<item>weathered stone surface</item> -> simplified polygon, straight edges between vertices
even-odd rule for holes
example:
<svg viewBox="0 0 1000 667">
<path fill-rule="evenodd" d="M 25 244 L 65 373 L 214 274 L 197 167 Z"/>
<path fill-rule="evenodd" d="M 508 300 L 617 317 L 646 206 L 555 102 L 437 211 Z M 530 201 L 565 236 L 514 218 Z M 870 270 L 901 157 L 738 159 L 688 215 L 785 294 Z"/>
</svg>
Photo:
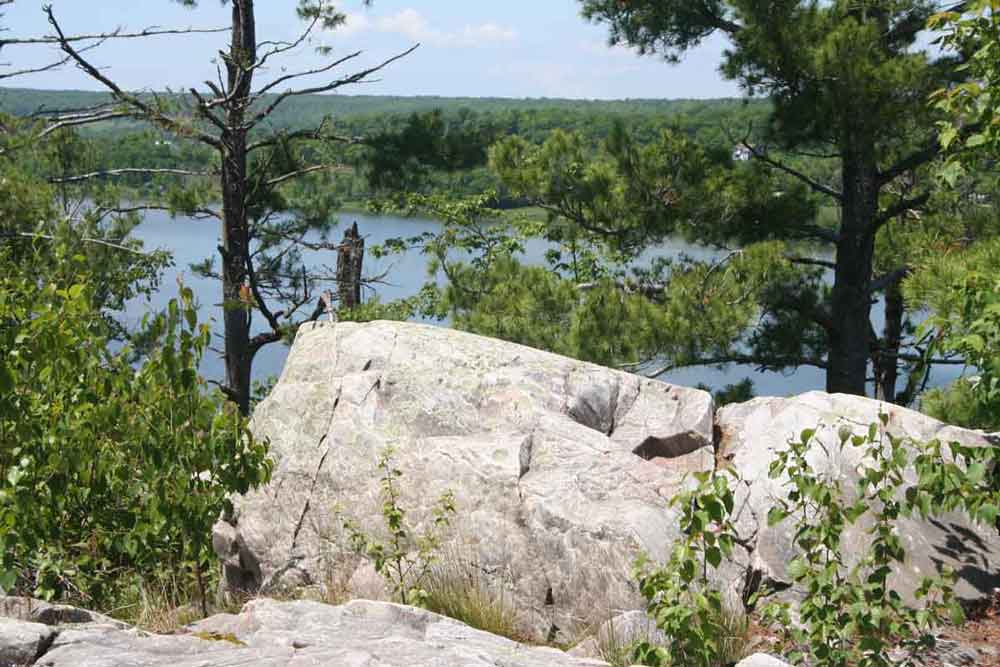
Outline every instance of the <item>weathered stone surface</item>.
<svg viewBox="0 0 1000 667">
<path fill-rule="evenodd" d="M 768 654 L 761 653 L 757 653 L 747 657 L 738 663 L 735 667 L 791 667 L 791 665 L 783 661 Z"/>
<path fill-rule="evenodd" d="M 55 634 L 54 630 L 45 625 L 26 621 L 0 617 L 0 667 L 17 667 L 33 664 L 37 656 L 41 654 L 51 642 Z"/>
<path fill-rule="evenodd" d="M 426 521 L 433 503 L 447 489 L 454 491 L 458 512 L 445 552 L 449 569 L 474 568 L 522 612 L 525 629 L 539 637 L 601 622 L 607 609 L 639 608 L 629 570 L 639 549 L 662 560 L 678 534 L 676 513 L 667 506 L 686 471 L 710 469 L 714 463 L 711 398 L 706 392 L 677 387 L 524 347 L 443 328 L 413 324 L 380 322 L 305 325 L 299 332 L 277 387 L 254 412 L 253 431 L 270 440 L 276 467 L 269 487 L 236 500 L 236 515 L 215 529 L 215 547 L 226 563 L 226 582 L 231 589 L 346 583 L 360 563 L 349 554 L 341 524 L 346 517 L 376 535 L 381 527 L 377 457 L 386 446 L 395 447 L 394 463 L 403 473 L 401 503 L 414 521 Z"/>
<path fill-rule="evenodd" d="M 574 657 L 553 649 L 528 647 L 500 637 L 481 632 L 457 622 L 420 609 L 379 602 L 356 601 L 337 607 L 314 602 L 279 602 L 260 598 L 247 604 L 240 614 L 215 616 L 189 627 L 190 635 L 155 636 L 132 630 L 64 629 L 37 664 L 46 667 L 208 667 L 296 667 L 334 665 L 347 667 L 462 666 L 541 667 L 545 666 L 600 667 L 607 663 Z"/>
<path fill-rule="evenodd" d="M 95 612 L 66 605 L 56 604 L 29 598 L 13 596 L 0 596 L 0 617 L 17 620 L 34 622 L 50 626 L 77 624 L 98 624 L 124 628 L 128 626 L 111 618 Z"/>
<path fill-rule="evenodd" d="M 820 447 L 812 447 L 808 457 L 815 469 L 839 475 L 846 490 L 854 489 L 862 459 L 860 450 L 849 445 L 841 450 L 838 431 L 844 427 L 854 434 L 866 434 L 870 424 L 878 422 L 881 411 L 888 415 L 887 433 L 921 442 L 938 439 L 944 442 L 957 441 L 967 445 L 987 446 L 987 439 L 979 432 L 949 426 L 914 411 L 857 396 L 812 392 L 790 398 L 761 398 L 720 409 L 715 418 L 720 432 L 719 453 L 749 484 L 740 490 L 750 499 L 740 520 L 748 535 L 759 528 L 753 565 L 764 578 L 787 583 L 785 567 L 793 556 L 790 521 L 768 529 L 765 515 L 776 497 L 782 497 L 785 479 L 769 480 L 767 471 L 776 451 L 787 448 L 789 440 L 798 438 L 803 429 L 817 428 L 816 436 L 830 453 L 826 455 Z M 955 591 L 964 598 L 981 598 L 1000 584 L 1000 536 L 994 528 L 975 525 L 959 514 L 948 513 L 929 520 L 901 519 L 897 524 L 910 560 L 895 573 L 893 583 L 904 595 L 912 594 L 923 576 L 936 572 L 941 565 L 953 566 L 960 578 Z M 847 530 L 844 548 L 848 557 L 866 553 L 868 541 L 862 527 Z M 910 482 L 916 479 L 913 469 L 905 474 Z"/>
</svg>

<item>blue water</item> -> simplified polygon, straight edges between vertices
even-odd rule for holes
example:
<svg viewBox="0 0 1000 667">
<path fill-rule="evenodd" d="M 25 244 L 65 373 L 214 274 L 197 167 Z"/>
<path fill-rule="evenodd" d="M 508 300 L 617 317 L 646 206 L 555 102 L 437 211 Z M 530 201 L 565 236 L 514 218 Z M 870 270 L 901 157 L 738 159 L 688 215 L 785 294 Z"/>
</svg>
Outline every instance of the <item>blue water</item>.
<svg viewBox="0 0 1000 667">
<path fill-rule="evenodd" d="M 190 264 L 214 255 L 219 241 L 219 226 L 217 222 L 180 218 L 173 219 L 165 212 L 150 212 L 136 234 L 149 249 L 160 248 L 171 251 L 174 256 L 174 267 L 166 271 L 159 291 L 151 299 L 131 302 L 125 315 L 131 324 L 137 324 L 144 314 L 160 309 L 176 294 L 179 280 L 192 289 L 201 306 L 201 319 L 213 321 L 213 330 L 221 334 L 221 323 L 218 318 L 222 285 L 217 281 L 198 277 L 188 268 Z M 716 389 L 748 377 L 754 380 L 757 395 L 792 395 L 824 387 L 824 372 L 820 369 L 805 367 L 782 373 L 757 371 L 753 366 L 733 364 L 722 369 L 695 367 L 670 372 L 660 377 L 665 381 L 688 386 L 704 383 Z M 378 296 L 383 302 L 415 294 L 428 279 L 427 258 L 417 250 L 405 254 L 376 258 L 367 253 L 364 262 L 365 276 L 386 275 L 384 282 L 377 285 Z M 356 220 L 369 248 L 390 238 L 409 237 L 439 230 L 440 224 L 432 219 L 346 213 L 340 216 L 340 227 L 331 233 L 331 239 L 340 239 L 343 228 Z M 280 374 L 288 349 L 283 343 L 266 346 L 257 354 L 254 364 L 254 379 L 261 379 Z M 709 258 L 719 253 L 676 240 L 648 252 L 642 257 L 687 255 L 699 258 Z M 201 371 L 210 379 L 220 379 L 224 376 L 221 336 L 216 336 L 217 349 L 204 359 Z M 305 262 L 314 268 L 332 267 L 337 259 L 331 251 L 304 252 Z M 548 246 L 544 241 L 533 241 L 527 246 L 523 262 L 541 264 Z M 948 382 L 961 374 L 960 366 L 935 369 L 930 386 Z M 877 304 L 873 319 L 876 327 L 881 328 L 882 304 Z M 259 331 L 267 327 L 258 315 L 254 324 Z M 373 297 L 369 289 L 365 299 Z"/>
</svg>

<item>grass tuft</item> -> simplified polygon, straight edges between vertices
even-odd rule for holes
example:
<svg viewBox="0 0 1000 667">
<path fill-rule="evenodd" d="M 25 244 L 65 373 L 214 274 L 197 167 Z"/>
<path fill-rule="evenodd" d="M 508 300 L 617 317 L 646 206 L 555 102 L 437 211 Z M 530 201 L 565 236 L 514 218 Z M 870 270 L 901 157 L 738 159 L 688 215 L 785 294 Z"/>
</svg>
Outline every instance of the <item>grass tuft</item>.
<svg viewBox="0 0 1000 667">
<path fill-rule="evenodd" d="M 491 584 L 475 561 L 459 558 L 451 552 L 433 566 L 424 585 L 427 595 L 425 606 L 428 610 L 454 619 L 480 630 L 521 642 L 527 639 L 519 629 L 517 611 L 502 585 Z"/>
</svg>

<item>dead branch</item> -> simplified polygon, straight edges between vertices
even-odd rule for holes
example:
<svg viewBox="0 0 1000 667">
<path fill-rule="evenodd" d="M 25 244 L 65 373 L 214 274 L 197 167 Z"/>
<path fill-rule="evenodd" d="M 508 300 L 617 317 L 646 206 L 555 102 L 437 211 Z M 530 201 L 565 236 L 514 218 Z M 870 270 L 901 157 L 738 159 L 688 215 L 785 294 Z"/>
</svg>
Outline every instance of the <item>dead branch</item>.
<svg viewBox="0 0 1000 667">
<path fill-rule="evenodd" d="M 250 129 L 269 116 L 276 110 L 279 105 L 291 97 L 329 92 L 344 86 L 360 82 L 366 79 L 370 75 L 383 69 L 392 63 L 414 52 L 421 45 L 417 44 L 408 49 L 389 58 L 377 65 L 348 76 L 323 85 L 297 90 L 289 90 L 280 94 L 266 107 L 255 115 L 247 125 L 245 129 Z M 255 95 L 259 96 L 273 87 L 269 84 Z M 337 61 L 342 62 L 351 58 L 353 54 Z"/>
<path fill-rule="evenodd" d="M 219 139 L 186 125 L 178 119 L 169 116 L 142 101 L 139 97 L 126 92 L 113 81 L 102 73 L 99 69 L 88 61 L 72 46 L 55 17 L 51 6 L 45 6 L 44 10 L 59 39 L 58 43 L 61 49 L 87 74 L 110 90 L 113 96 L 117 99 L 140 112 L 150 121 L 174 132 L 180 136 L 190 136 L 219 150 L 223 148 L 222 143 Z"/>
<path fill-rule="evenodd" d="M 61 184 L 77 182 L 99 178 L 127 175 L 167 175 L 190 176 L 215 176 L 214 172 L 167 168 L 124 168 L 120 169 L 103 170 L 82 174 L 64 177 L 50 177 L 49 182 L 55 184 Z"/>
</svg>

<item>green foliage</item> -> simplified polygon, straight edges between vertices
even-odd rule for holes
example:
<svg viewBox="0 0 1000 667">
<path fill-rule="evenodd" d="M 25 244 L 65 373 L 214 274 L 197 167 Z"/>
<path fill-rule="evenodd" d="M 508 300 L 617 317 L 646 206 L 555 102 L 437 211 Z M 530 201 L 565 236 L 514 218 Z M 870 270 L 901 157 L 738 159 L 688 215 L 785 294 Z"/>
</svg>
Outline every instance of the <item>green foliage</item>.
<svg viewBox="0 0 1000 667">
<path fill-rule="evenodd" d="M 58 283 L 29 275 L 0 275 L 0 589 L 49 599 L 66 598 L 103 608 L 138 581 L 167 577 L 197 586 L 205 603 L 205 574 L 213 558 L 210 542 L 211 526 L 228 504 L 227 495 L 244 492 L 267 481 L 270 471 L 266 444 L 253 441 L 241 416 L 207 393 L 195 369 L 209 343 L 209 330 L 197 322 L 189 288 L 147 324 L 147 333 L 156 343 L 155 351 L 136 368 L 127 363 L 127 354 L 110 352 L 107 326 L 93 304 L 93 293 L 83 265 L 75 263 L 77 282 Z"/>
<path fill-rule="evenodd" d="M 984 421 L 985 415 L 980 414 L 975 396 L 975 386 L 969 378 L 963 377 L 945 386 L 930 389 L 921 394 L 919 408 L 924 413 L 947 424 L 968 428 L 979 428 L 988 427 L 989 421 Z"/>
<path fill-rule="evenodd" d="M 299 128 L 323 126 L 325 130 L 349 137 L 367 137 L 363 145 L 324 144 L 316 148 L 329 163 L 353 167 L 324 180 L 323 188 L 342 201 L 362 202 L 373 195 L 372 187 L 405 187 L 422 192 L 468 196 L 500 188 L 499 179 L 485 167 L 487 144 L 502 136 L 517 136 L 538 145 L 555 129 L 580 132 L 589 146 L 596 146 L 610 136 L 618 123 L 626 124 L 638 142 L 652 142 L 666 128 L 675 128 L 707 145 L 729 147 L 724 128 L 761 124 L 770 106 L 766 101 L 743 102 L 735 99 L 586 101 L 582 100 L 475 98 L 347 96 L 320 95 L 290 98 L 276 110 L 268 127 L 286 134 Z M 112 169 L 142 165 L 209 171 L 218 169 L 218 159 L 210 149 L 187 141 L 165 140 L 161 132 L 147 130 L 133 121 L 121 120 L 81 129 L 81 136 L 95 163 L 93 169 Z M 183 189 L 176 176 L 136 174 L 116 178 L 117 185 L 133 199 L 165 198 L 176 211 L 196 209 L 210 191 L 194 199 L 187 193 L 191 185 L 210 190 L 208 179 L 188 179 Z M 42 108 L 82 108 L 108 101 L 103 93 L 9 89 L 0 92 L 0 109 L 16 115 L 28 115 Z M 506 206 L 520 203 L 504 192 L 499 199 Z M 159 99 L 172 99 L 169 93 L 160 93 Z"/>
<path fill-rule="evenodd" d="M 135 214 L 115 214 L 80 205 L 88 197 L 98 206 L 114 206 L 117 192 L 108 189 L 86 190 L 66 185 L 54 186 L 41 176 L 43 172 L 61 173 L 75 169 L 87 170 L 93 166 L 88 150 L 78 137 L 67 131 L 54 132 L 47 141 L 32 140 L 32 125 L 2 116 L 0 126 L 7 128 L 0 135 L 0 247 L 8 251 L 9 262 L 0 266 L 0 276 L 21 275 L 43 275 L 60 284 L 70 284 L 83 265 L 93 277 L 89 292 L 94 307 L 103 317 L 112 337 L 119 340 L 129 338 L 131 333 L 116 317 L 129 299 L 150 294 L 158 287 L 160 272 L 170 264 L 170 255 L 162 251 L 146 252 L 131 235 L 139 220 Z"/>
<path fill-rule="evenodd" d="M 943 177 L 953 185 L 968 164 L 1000 155 L 1000 3 L 995 0 L 977 0 L 966 4 L 961 11 L 948 11 L 934 15 L 928 23 L 931 29 L 945 32 L 940 42 L 944 49 L 960 55 L 963 62 L 959 69 L 967 75 L 967 80 L 957 85 L 938 90 L 932 98 L 937 108 L 945 112 L 948 118 L 939 123 L 941 146 L 950 153 L 950 160 L 942 172 Z"/>
<path fill-rule="evenodd" d="M 455 510 L 454 497 L 450 491 L 444 493 L 438 500 L 432 511 L 432 521 L 426 529 L 418 534 L 406 523 L 406 510 L 401 506 L 398 482 L 403 473 L 392 464 L 393 451 L 391 447 L 381 453 L 377 466 L 381 472 L 382 514 L 388 537 L 384 542 L 365 532 L 351 520 L 346 520 L 343 525 L 356 552 L 370 559 L 376 571 L 383 576 L 401 603 L 425 606 L 428 601 L 428 593 L 423 587 L 432 567 L 438 558 L 437 552 L 440 546 L 441 531 L 448 527 Z"/>
<path fill-rule="evenodd" d="M 845 488 L 838 472 L 818 473 L 809 452 L 821 451 L 832 456 L 809 428 L 777 455 L 770 468 L 771 478 L 787 480 L 787 493 L 768 513 L 769 526 L 791 519 L 793 543 L 799 553 L 786 567 L 792 581 L 806 593 L 797 610 L 798 623 L 793 623 L 787 605 L 771 603 L 764 612 L 798 649 L 792 656 L 794 662 L 825 667 L 875 667 L 901 664 L 889 654 L 897 645 L 910 651 L 904 664 L 915 664 L 920 652 L 934 644 L 933 628 L 947 620 L 959 621 L 963 613 L 952 593 L 953 573 L 946 569 L 938 576 L 925 576 L 915 594 L 921 606 L 912 608 L 891 585 L 890 576 L 907 562 L 904 541 L 894 526 L 899 519 L 913 515 L 923 518 L 960 509 L 976 520 L 995 522 L 997 514 L 997 493 L 985 474 L 997 454 L 990 448 L 970 448 L 954 443 L 946 447 L 936 441 L 923 445 L 885 433 L 888 415 L 881 415 L 881 424 L 872 424 L 864 436 L 852 436 L 849 428 L 841 431 L 839 451 L 855 449 L 860 457 L 856 489 Z M 860 554 L 845 551 L 845 532 L 862 529 L 871 542 Z M 916 483 L 908 482 L 906 472 L 911 465 L 918 475 Z"/>
<path fill-rule="evenodd" d="M 634 650 L 634 658 L 644 664 L 656 666 L 717 667 L 733 664 L 746 654 L 746 622 L 735 621 L 737 613 L 726 608 L 722 595 L 711 583 L 709 573 L 718 571 L 724 560 L 728 560 L 740 538 L 732 519 L 735 503 L 730 474 L 725 472 L 695 473 L 696 488 L 675 496 L 670 503 L 681 510 L 680 526 L 684 536 L 674 546 L 667 564 L 653 568 L 642 558 L 635 569 L 640 593 L 647 599 L 647 612 L 667 638 L 667 647 L 658 647 L 642 641 Z"/>
<path fill-rule="evenodd" d="M 956 352 L 966 359 L 969 365 L 977 369 L 978 375 L 969 380 L 975 414 L 973 424 L 986 428 L 1000 428 L 1000 272 L 990 273 L 970 272 L 964 281 L 953 286 L 962 301 L 959 320 L 943 317 L 939 314 L 928 321 L 931 326 L 937 326 L 940 336 L 939 343 L 942 350 Z"/>
<path fill-rule="evenodd" d="M 955 414 L 956 408 L 960 410 L 961 424 L 977 428 L 1000 429 L 1000 239 L 994 239 L 968 249 L 926 258 L 903 287 L 907 295 L 913 302 L 931 309 L 932 315 L 922 324 L 922 331 L 934 338 L 928 353 L 957 354 L 966 360 L 974 375 L 969 377 L 950 394 L 934 394 L 930 396 L 931 405 L 935 400 L 953 402 L 960 397 L 969 399 L 967 403 L 949 409 L 948 414 Z"/>
</svg>

